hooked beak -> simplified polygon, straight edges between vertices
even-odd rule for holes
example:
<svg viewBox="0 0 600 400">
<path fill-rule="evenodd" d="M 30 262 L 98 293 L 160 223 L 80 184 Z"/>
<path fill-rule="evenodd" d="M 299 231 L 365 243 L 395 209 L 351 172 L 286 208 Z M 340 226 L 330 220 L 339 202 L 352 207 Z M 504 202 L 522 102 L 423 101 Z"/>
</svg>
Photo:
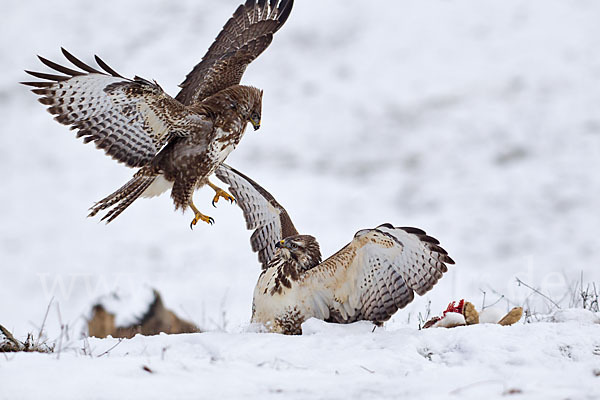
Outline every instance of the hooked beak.
<svg viewBox="0 0 600 400">
<path fill-rule="evenodd" d="M 285 246 L 284 245 L 285 241 L 283 240 L 281 240 L 275 244 L 276 249 L 277 248 L 281 248 Z"/>
<path fill-rule="evenodd" d="M 252 124 L 255 131 L 259 129 L 260 127 L 260 120 L 256 121 L 254 119 L 250 119 L 251 124 Z"/>
</svg>

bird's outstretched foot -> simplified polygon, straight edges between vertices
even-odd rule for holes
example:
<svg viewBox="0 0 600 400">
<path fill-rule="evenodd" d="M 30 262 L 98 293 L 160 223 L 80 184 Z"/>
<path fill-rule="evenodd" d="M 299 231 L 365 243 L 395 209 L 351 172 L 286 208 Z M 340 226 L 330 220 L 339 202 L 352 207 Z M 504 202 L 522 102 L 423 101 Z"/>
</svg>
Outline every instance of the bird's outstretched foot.
<svg viewBox="0 0 600 400">
<path fill-rule="evenodd" d="M 230 202 L 233 203 L 236 201 L 234 197 L 230 194 L 223 190 L 219 188 L 215 189 L 216 193 L 212 201 L 212 204 L 215 208 L 217 203 L 221 197 Z"/>
<path fill-rule="evenodd" d="M 232 203 L 236 201 L 234 197 L 230 194 L 225 191 L 214 184 L 212 182 L 208 181 L 208 185 L 216 192 L 214 197 L 212 201 L 212 205 L 216 208 L 216 204 L 221 197 L 231 202 Z"/>
<path fill-rule="evenodd" d="M 211 217 L 203 214 L 199 212 L 196 212 L 195 215 L 194 219 L 190 222 L 190 227 L 193 231 L 193 226 L 197 224 L 199 221 L 203 221 L 211 225 L 214 224 L 214 219 Z"/>
</svg>

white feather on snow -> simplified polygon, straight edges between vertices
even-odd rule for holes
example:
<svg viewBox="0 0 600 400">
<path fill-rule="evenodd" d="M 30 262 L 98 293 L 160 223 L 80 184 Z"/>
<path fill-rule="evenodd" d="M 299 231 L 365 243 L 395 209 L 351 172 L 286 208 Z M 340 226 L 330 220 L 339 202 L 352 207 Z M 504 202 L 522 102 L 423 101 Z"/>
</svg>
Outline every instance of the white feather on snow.
<svg viewBox="0 0 600 400">
<path fill-rule="evenodd" d="M 463 315 L 463 314 L 455 312 L 447 312 L 444 316 L 433 325 L 434 328 L 442 327 L 443 328 L 449 328 L 467 324 Z"/>
</svg>

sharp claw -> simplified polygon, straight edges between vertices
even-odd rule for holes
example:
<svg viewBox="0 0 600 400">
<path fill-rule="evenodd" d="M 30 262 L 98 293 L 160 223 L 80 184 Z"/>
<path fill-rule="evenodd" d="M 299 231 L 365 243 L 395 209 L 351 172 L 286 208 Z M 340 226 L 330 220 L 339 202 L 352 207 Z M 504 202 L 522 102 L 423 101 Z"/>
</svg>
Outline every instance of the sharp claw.
<svg viewBox="0 0 600 400">
<path fill-rule="evenodd" d="M 206 222 L 211 225 L 214 224 L 214 219 L 211 217 L 200 214 L 199 213 L 200 217 L 195 217 L 190 224 L 190 229 L 193 230 L 193 228 L 199 221 L 203 221 Z"/>
<path fill-rule="evenodd" d="M 213 206 L 216 207 L 216 203 L 220 200 L 218 199 L 223 198 L 233 204 L 235 202 L 237 203 L 236 198 L 231 195 L 223 190 L 218 188 L 213 188 L 216 192 L 215 196 L 212 201 Z"/>
</svg>

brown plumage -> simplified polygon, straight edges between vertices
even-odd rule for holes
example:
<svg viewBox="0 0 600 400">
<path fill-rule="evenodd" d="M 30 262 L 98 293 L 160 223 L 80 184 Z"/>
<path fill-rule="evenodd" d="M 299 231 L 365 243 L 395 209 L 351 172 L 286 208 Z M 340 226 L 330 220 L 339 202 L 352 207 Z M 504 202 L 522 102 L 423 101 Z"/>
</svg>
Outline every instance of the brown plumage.
<svg viewBox="0 0 600 400">
<path fill-rule="evenodd" d="M 284 208 L 262 187 L 241 173 L 222 163 L 216 170 L 217 178 L 228 184 L 244 214 L 249 229 L 254 229 L 252 236 L 252 249 L 258 252 L 263 268 L 254 291 L 252 321 L 264 324 L 270 331 L 288 334 L 300 334 L 302 322 L 311 317 L 339 323 L 348 323 L 360 320 L 368 320 L 379 325 L 413 300 L 415 292 L 421 296 L 431 289 L 447 270 L 446 264 L 455 264 L 436 240 L 418 228 L 400 227 L 384 224 L 357 232 L 352 241 L 323 262 L 317 240 L 312 236 L 298 234 Z"/>
<path fill-rule="evenodd" d="M 268 47 L 272 40 L 273 34 L 279 30 L 287 20 L 293 6 L 293 0 L 248 0 L 237 8 L 232 17 L 228 20 L 200 63 L 195 66 L 180 86 L 182 89 L 175 99 L 184 104 L 189 104 L 203 99 L 227 87 L 239 83 L 248 64 L 256 58 Z"/>
<path fill-rule="evenodd" d="M 201 61 L 188 75 L 175 99 L 166 94 L 158 84 L 138 77 L 132 79 L 124 78 L 96 56 L 99 69 L 87 65 L 63 49 L 63 54 L 77 69 L 63 66 L 41 57 L 41 62 L 62 75 L 25 71 L 43 81 L 22 83 L 34 87 L 33 92 L 41 96 L 39 100 L 58 121 L 77 131 L 77 137 L 83 137 L 84 143 L 93 142 L 108 155 L 132 168 L 139 168 L 133 178 L 122 187 L 93 206 L 89 216 L 108 210 L 102 219 L 110 222 L 139 197 L 152 197 L 170 189 L 176 209 L 191 207 L 195 214 L 192 225 L 201 220 L 212 223 L 212 218 L 201 214 L 193 204 L 192 197 L 194 190 L 208 184 L 216 191 L 213 204 L 222 197 L 233 202 L 233 197 L 207 180 L 215 169 L 239 143 L 249 121 L 258 130 L 261 118 L 262 91 L 253 87 L 238 85 L 248 64 L 262 53 L 270 43 L 273 35 L 287 19 L 293 4 L 293 0 L 248 0 L 235 11 Z"/>
</svg>

